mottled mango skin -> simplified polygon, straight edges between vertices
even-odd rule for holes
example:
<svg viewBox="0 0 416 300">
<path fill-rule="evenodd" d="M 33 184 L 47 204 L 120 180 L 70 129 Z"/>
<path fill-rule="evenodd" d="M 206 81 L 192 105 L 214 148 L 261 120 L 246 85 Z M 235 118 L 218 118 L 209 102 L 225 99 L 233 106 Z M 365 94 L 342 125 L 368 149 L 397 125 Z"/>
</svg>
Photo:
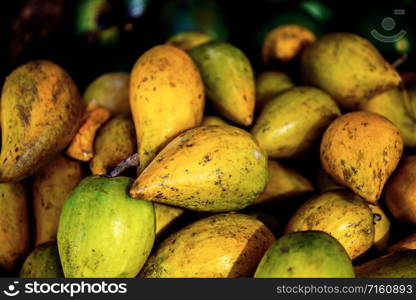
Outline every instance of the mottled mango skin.
<svg viewBox="0 0 416 300">
<path fill-rule="evenodd" d="M 183 32 L 176 34 L 168 39 L 167 44 L 173 46 L 174 46 L 185 51 L 188 51 L 195 47 L 205 43 L 214 40 L 208 34 L 200 32 L 194 31 L 186 31 L 188 32 Z"/>
<path fill-rule="evenodd" d="M 66 198 L 82 179 L 83 175 L 81 164 L 79 161 L 71 160 L 59 154 L 56 158 L 44 167 L 34 176 L 32 188 L 33 206 L 35 222 L 35 246 L 51 241 L 56 241 L 56 237 L 60 214 Z"/>
<path fill-rule="evenodd" d="M 342 245 L 336 239 L 322 231 L 304 231 L 300 232 L 290 233 L 278 239 L 266 253 L 259 264 L 254 276 L 256 278 L 355 278 L 355 272 L 351 260 Z"/>
<path fill-rule="evenodd" d="M 249 133 L 241 129 L 231 126 L 210 125 L 191 129 L 181 134 L 165 147 L 135 181 L 129 193 L 135 198 L 167 204 L 197 211 L 223 212 L 237 210 L 244 208 L 251 204 L 264 190 L 268 180 L 267 163 L 267 157 Z"/>
<path fill-rule="evenodd" d="M 416 147 L 416 118 L 412 116 L 411 111 L 408 110 L 408 105 L 410 100 L 405 88 L 395 88 L 379 94 L 372 98 L 361 106 L 360 109 L 366 111 L 377 113 L 384 116 L 396 125 L 399 130 L 404 142 L 405 147 Z"/>
<path fill-rule="evenodd" d="M 376 202 L 379 198 L 385 183 L 396 167 L 401 157 L 403 149 L 403 141 L 398 129 L 395 125 L 385 118 L 380 115 L 368 112 L 363 112 L 359 111 L 346 114 L 338 118 L 327 128 L 322 139 L 320 149 L 320 156 L 322 165 L 325 171 L 329 174 L 339 183 L 351 189 L 369 202 Z"/>
<path fill-rule="evenodd" d="M 217 278 L 248 277 L 252 276 L 258 263 L 265 252 L 275 241 L 274 235 L 263 223 L 252 217 L 242 214 L 220 214 L 199 220 L 189 225 L 170 236 L 157 248 L 155 253 L 151 255 L 140 273 L 140 277 L 153 278 Z"/>
<path fill-rule="evenodd" d="M 302 76 L 306 84 L 313 85 L 322 89 L 330 94 L 342 108 L 355 109 L 372 97 L 378 94 L 398 86 L 401 82 L 401 78 L 395 69 L 385 60 L 374 46 L 367 40 L 357 35 L 349 33 L 331 33 L 323 36 L 304 50 L 301 60 L 301 68 Z"/>
<path fill-rule="evenodd" d="M 104 125 L 100 130 L 94 142 L 94 156 L 90 162 L 90 170 L 95 175 L 104 175 L 112 168 L 116 166 L 122 161 L 135 153 L 137 145 L 134 124 L 129 116 L 125 115 L 118 115 L 113 118 Z"/>
<path fill-rule="evenodd" d="M 60 261 L 58 249 L 56 242 L 48 242 L 37 247 L 31 252 L 25 260 L 19 273 L 19 277 L 24 278 L 60 278 L 64 277 Z"/>
<path fill-rule="evenodd" d="M 351 259 L 355 259 L 367 251 L 373 245 L 374 235 L 373 214 L 369 207 L 362 199 L 351 192 L 347 191 L 333 191 L 324 193 L 309 200 L 299 207 L 290 220 L 286 227 L 286 233 L 292 232 L 314 230 L 324 231 L 338 240 L 345 249 Z"/>
<path fill-rule="evenodd" d="M 255 104 L 255 82 L 252 68 L 250 62 L 242 51 L 228 43 L 220 42 L 209 42 L 194 48 L 189 53 L 197 65 L 202 77 L 207 95 L 221 115 L 232 121 L 244 126 L 248 126 L 252 123 Z"/>
<path fill-rule="evenodd" d="M 389 242 L 390 236 L 390 232 L 391 224 L 389 219 L 379 205 L 369 204 L 369 208 L 370 208 L 373 214 L 373 220 L 375 232 L 374 237 L 374 245 L 378 250 L 383 251 L 386 249 Z"/>
<path fill-rule="evenodd" d="M 83 99 L 86 104 L 90 102 L 94 101 L 111 112 L 113 114 L 126 114 L 130 113 L 129 94 L 129 89 L 130 77 L 128 73 L 120 72 L 114 72 L 110 73 L 106 73 L 101 75 L 89 84 L 83 95 Z"/>
<path fill-rule="evenodd" d="M 256 81 L 256 107 L 261 108 L 271 99 L 278 95 L 280 93 L 294 86 L 294 84 L 288 75 L 282 72 L 272 71 L 266 71 L 257 76 Z"/>
<path fill-rule="evenodd" d="M 268 183 L 264 192 L 259 198 L 255 200 L 254 204 L 276 201 L 280 201 L 290 197 L 298 196 L 304 194 L 314 191 L 313 185 L 307 179 L 297 172 L 284 166 L 278 162 L 273 160 L 268 160 Z"/>
<path fill-rule="evenodd" d="M 266 151 L 269 157 L 276 158 L 290 158 L 302 155 L 321 137 L 327 127 L 340 113 L 338 106 L 330 96 L 321 90 L 311 87 L 293 87 L 268 101 L 257 119 L 251 132 L 258 142 L 261 148 Z"/>
<path fill-rule="evenodd" d="M 84 179 L 73 191 L 66 200 L 62 211 L 58 229 L 58 248 L 65 277 L 99 277 L 114 277 L 118 278 L 135 277 L 145 262 L 152 248 L 155 237 L 155 217 L 154 208 L 152 203 L 131 198 L 127 192 L 133 180 L 126 177 L 109 178 L 96 176 L 91 176 Z"/>
<path fill-rule="evenodd" d="M 140 170 L 143 170 L 165 144 L 184 130 L 200 125 L 202 120 L 205 101 L 203 83 L 196 67 L 192 60 L 184 51 L 169 45 L 160 45 L 149 50 L 142 55 L 135 64 L 131 73 L 130 86 L 130 105 L 137 136 Z"/>
<path fill-rule="evenodd" d="M 391 254 L 380 257 L 355 267 L 357 277 L 362 278 L 416 278 L 416 250 L 404 250 Z"/>
<path fill-rule="evenodd" d="M 389 210 L 395 218 L 401 221 L 416 225 L 416 156 L 409 156 L 404 159 L 400 166 L 387 183 L 385 189 L 385 201 Z"/>
<path fill-rule="evenodd" d="M 0 183 L 0 270 L 8 271 L 12 271 L 20 259 L 22 259 L 27 253 L 29 246 L 29 237 L 28 210 L 26 193 L 22 184 L 20 183 Z"/>
<path fill-rule="evenodd" d="M 0 157 L 0 182 L 18 181 L 33 174 L 51 160 L 67 146 L 74 136 L 78 128 L 82 112 L 82 105 L 77 87 L 67 73 L 59 66 L 49 61 L 43 60 L 27 63 L 17 68 L 6 78 L 1 97 L 1 111 L 2 147 Z"/>
</svg>

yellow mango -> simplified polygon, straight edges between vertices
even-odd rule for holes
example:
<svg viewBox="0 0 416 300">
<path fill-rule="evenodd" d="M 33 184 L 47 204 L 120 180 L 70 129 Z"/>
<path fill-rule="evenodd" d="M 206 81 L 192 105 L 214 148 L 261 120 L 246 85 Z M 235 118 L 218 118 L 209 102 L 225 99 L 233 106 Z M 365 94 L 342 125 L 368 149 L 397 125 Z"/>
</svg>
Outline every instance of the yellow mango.
<svg viewBox="0 0 416 300">
<path fill-rule="evenodd" d="M 182 32 L 174 35 L 168 39 L 167 44 L 178 48 L 185 51 L 188 51 L 195 47 L 210 41 L 212 41 L 212 39 L 208 34 L 196 31 L 185 31 L 187 32 Z"/>
<path fill-rule="evenodd" d="M 394 217 L 401 221 L 416 225 L 416 156 L 414 155 L 405 158 L 402 163 L 392 177 L 387 183 L 384 192 L 386 205 Z"/>
<path fill-rule="evenodd" d="M 163 235 L 168 231 L 175 225 L 178 220 L 184 216 L 186 212 L 184 209 L 161 204 L 156 202 L 154 205 L 156 221 L 156 240 Z"/>
<path fill-rule="evenodd" d="M 294 86 L 294 84 L 287 74 L 282 72 L 272 71 L 267 71 L 260 74 L 256 79 L 256 107 L 261 108 L 266 104 L 266 102 L 278 95 L 280 93 Z"/>
<path fill-rule="evenodd" d="M 265 189 L 268 180 L 267 167 L 267 157 L 249 133 L 241 129 L 231 126 L 210 125 L 191 129 L 179 135 L 160 152 L 151 163 L 139 176 L 130 189 L 130 193 L 133 197 L 198 211 L 209 211 L 214 212 L 231 211 L 241 209 L 253 203 Z"/>
<path fill-rule="evenodd" d="M 35 221 L 35 246 L 51 241 L 56 241 L 57 229 L 62 208 L 66 198 L 72 190 L 83 178 L 83 174 L 80 162 L 69 159 L 59 154 L 58 157 L 44 167 L 34 176 L 32 189 L 33 201 L 33 206 Z"/>
<path fill-rule="evenodd" d="M 376 202 L 379 198 L 385 183 L 396 167 L 401 157 L 403 149 L 403 141 L 398 129 L 395 125 L 385 118 L 375 113 L 365 112 L 358 111 L 346 114 L 338 118 L 329 126 L 325 132 L 321 142 L 320 155 L 323 168 L 329 174 L 339 183 L 351 189 L 369 202 Z"/>
<path fill-rule="evenodd" d="M 3 87 L 1 99 L 1 113 L 2 147 L 0 157 L 0 182 L 17 181 L 34 174 L 40 168 L 51 160 L 67 146 L 74 136 L 80 123 L 82 111 L 82 105 L 77 87 L 67 73 L 59 66 L 49 61 L 42 60 L 40 61 L 32 61 L 17 68 L 8 76 Z"/>
<path fill-rule="evenodd" d="M 342 108 L 355 109 L 368 100 L 378 94 L 398 86 L 401 82 L 401 78 L 395 69 L 385 60 L 374 46 L 367 40 L 357 35 L 349 33 L 331 33 L 323 36 L 306 48 L 302 54 L 301 63 L 301 68 L 302 76 L 306 84 L 317 86 L 330 94 Z"/>
<path fill-rule="evenodd" d="M 143 170 L 154 157 L 163 147 L 168 142 L 182 131 L 199 125 L 202 120 L 205 101 L 203 84 L 198 71 L 192 60 L 183 50 L 167 45 L 160 45 L 149 50 L 141 56 L 135 64 L 131 73 L 130 88 L 130 104 L 137 136 L 140 170 Z"/>
<path fill-rule="evenodd" d="M 140 277 L 153 278 L 181 278 L 185 277 L 214 278 L 247 277 L 252 276 L 259 262 L 266 251 L 275 241 L 273 234 L 263 223 L 252 217 L 242 214 L 220 214 L 198 220 L 175 233 L 166 239 L 149 258 L 140 273 Z"/>
<path fill-rule="evenodd" d="M 29 248 L 29 237 L 28 210 L 26 193 L 22 184 L 20 183 L 0 183 L 0 270 L 8 271 L 12 271 L 20 260 L 25 257 Z"/>
<path fill-rule="evenodd" d="M 197 65 L 202 77 L 207 95 L 221 115 L 232 121 L 244 126 L 248 126 L 252 123 L 255 104 L 255 84 L 253 72 L 250 62 L 243 52 L 239 49 L 228 43 L 222 42 L 209 42 L 194 48 L 189 52 L 190 55 Z"/>
<path fill-rule="evenodd" d="M 282 25 L 269 32 L 265 38 L 262 49 L 262 56 L 263 62 L 267 65 L 271 63 L 274 60 L 282 62 L 286 62 L 290 61 L 301 54 L 301 53 L 305 48 L 316 40 L 315 34 L 308 29 L 302 26 L 293 24 L 288 24 L 286 25 Z"/>
<path fill-rule="evenodd" d="M 129 96 L 129 84 L 130 78 L 128 73 L 122 72 L 113 72 L 107 73 L 101 75 L 89 84 L 83 95 L 83 99 L 86 104 L 93 101 L 97 103 L 108 110 L 113 114 L 123 114 L 130 113 Z"/>
<path fill-rule="evenodd" d="M 386 249 L 390 238 L 390 229 L 391 225 L 390 221 L 387 216 L 384 212 L 379 205 L 369 204 L 369 208 L 370 208 L 373 214 L 373 221 L 375 230 L 374 239 L 374 245 L 378 250 L 383 251 Z"/>
<path fill-rule="evenodd" d="M 367 251 L 373 245 L 374 235 L 373 214 L 369 207 L 362 199 L 351 192 L 347 191 L 333 191 L 324 193 L 309 200 L 299 207 L 290 220 L 286 227 L 286 233 L 293 232 L 314 230 L 323 231 L 329 234 L 338 240 L 343 246 L 351 259 L 357 258 Z"/>
<path fill-rule="evenodd" d="M 396 125 L 399 130 L 404 142 L 404 146 L 409 147 L 416 147 L 416 120 L 407 109 L 407 103 L 409 103 L 408 94 L 404 88 L 395 88 L 377 95 L 361 105 L 360 109 L 366 111 L 377 113 L 384 116 Z"/>
<path fill-rule="evenodd" d="M 118 115 L 106 123 L 100 130 L 94 142 L 94 156 L 90 162 L 90 168 L 93 175 L 106 175 L 110 168 L 117 166 L 122 161 L 136 152 L 137 143 L 134 129 L 134 125 L 130 117 L 126 115 Z"/>
<path fill-rule="evenodd" d="M 202 121 L 201 126 L 214 125 L 229 125 L 228 123 L 221 118 L 217 116 L 204 116 L 203 120 Z"/>
<path fill-rule="evenodd" d="M 261 148 L 266 151 L 269 157 L 278 158 L 289 158 L 303 155 L 321 136 L 333 119 L 340 115 L 340 111 L 336 104 L 329 95 L 324 92 L 312 87 L 294 87 L 268 101 L 257 119 L 251 132 L 258 142 Z"/>
<path fill-rule="evenodd" d="M 268 183 L 264 192 L 259 198 L 255 200 L 254 204 L 256 204 L 273 201 L 277 201 L 311 192 L 315 189 L 313 186 L 307 179 L 297 172 L 284 166 L 277 161 L 269 160 L 268 163 Z"/>
</svg>

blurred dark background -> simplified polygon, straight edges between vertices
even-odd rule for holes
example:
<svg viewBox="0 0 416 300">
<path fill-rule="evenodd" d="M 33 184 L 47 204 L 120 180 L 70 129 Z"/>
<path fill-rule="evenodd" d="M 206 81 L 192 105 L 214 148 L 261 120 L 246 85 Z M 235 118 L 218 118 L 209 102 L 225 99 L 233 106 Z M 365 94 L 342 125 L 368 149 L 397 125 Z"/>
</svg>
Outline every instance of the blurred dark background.
<svg viewBox="0 0 416 300">
<path fill-rule="evenodd" d="M 155 45 L 163 43 L 173 34 L 187 30 L 198 30 L 208 33 L 216 39 L 228 41 L 241 48 L 249 57 L 255 69 L 260 71 L 262 67 L 259 54 L 263 38 L 267 31 L 281 24 L 300 24 L 309 28 L 318 36 L 328 32 L 345 31 L 358 33 L 370 39 L 391 63 L 404 54 L 408 55 L 407 61 L 400 66 L 401 70 L 415 70 L 415 60 L 412 53 L 414 47 L 413 20 L 416 16 L 415 1 L 409 0 L 366 2 L 310 0 L 299 1 L 281 0 L 253 0 L 249 1 L 211 0 L 15 0 L 0 2 L 0 85 L 4 80 L 6 75 L 19 65 L 33 59 L 49 59 L 64 67 L 73 77 L 82 92 L 88 83 L 102 73 L 112 71 L 129 71 L 136 60 L 144 51 Z M 373 28 L 388 37 L 404 29 L 408 34 L 398 43 L 380 43 L 370 35 Z M 395 20 L 394 28 L 387 31 L 383 29 L 382 22 L 387 16 Z M 394 9 L 403 9 L 405 14 L 395 15 Z M 291 65 L 280 68 L 290 72 Z"/>
</svg>

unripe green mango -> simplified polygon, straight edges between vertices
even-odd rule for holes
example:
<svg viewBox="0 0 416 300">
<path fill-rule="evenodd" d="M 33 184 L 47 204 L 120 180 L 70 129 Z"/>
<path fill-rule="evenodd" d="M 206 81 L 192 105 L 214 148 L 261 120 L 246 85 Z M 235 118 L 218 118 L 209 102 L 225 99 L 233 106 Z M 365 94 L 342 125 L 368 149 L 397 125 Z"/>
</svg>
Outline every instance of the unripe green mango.
<svg viewBox="0 0 416 300">
<path fill-rule="evenodd" d="M 153 203 L 131 198 L 127 193 L 133 180 L 127 177 L 121 177 L 109 178 L 97 176 L 91 176 L 84 179 L 73 191 L 68 197 L 63 208 L 58 229 L 58 246 L 65 277 L 132 277 L 136 276 L 145 262 L 152 248 L 155 237 L 155 213 Z"/>
<path fill-rule="evenodd" d="M 355 277 L 354 270 L 352 263 L 343 247 L 336 239 L 325 233 L 320 231 L 305 231 L 303 232 L 291 233 L 284 236 L 277 240 L 274 244 L 266 253 L 263 257 L 256 271 L 254 277 L 259 278 L 332 278 L 336 277 L 341 278 L 350 278 Z"/>
<path fill-rule="evenodd" d="M 60 261 L 59 254 L 56 242 L 47 242 L 35 248 L 28 256 L 23 264 L 18 277 L 27 278 L 59 278 L 64 277 Z"/>
</svg>

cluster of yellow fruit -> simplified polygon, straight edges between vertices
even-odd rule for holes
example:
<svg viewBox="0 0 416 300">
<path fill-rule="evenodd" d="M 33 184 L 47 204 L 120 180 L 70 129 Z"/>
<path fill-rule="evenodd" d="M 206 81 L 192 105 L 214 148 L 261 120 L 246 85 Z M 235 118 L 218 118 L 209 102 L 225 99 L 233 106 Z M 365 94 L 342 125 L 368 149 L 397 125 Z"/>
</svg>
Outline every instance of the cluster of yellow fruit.
<svg viewBox="0 0 416 300">
<path fill-rule="evenodd" d="M 142 54 L 130 73 L 107 73 L 92 82 L 81 98 L 74 82 L 62 68 L 50 61 L 33 61 L 17 68 L 6 79 L 1 96 L 0 215 L 0 270 L 10 271 L 20 268 L 21 277 L 387 277 L 416 277 L 416 235 L 393 245 L 389 241 L 390 221 L 377 202 L 382 194 L 392 215 L 401 221 L 416 225 L 416 156 L 405 157 L 397 170 L 405 147 L 416 147 L 416 98 L 403 84 L 410 79 L 400 75 L 367 40 L 349 33 L 333 33 L 317 38 L 305 28 L 286 24 L 270 32 L 265 39 L 262 55 L 266 66 L 278 61 L 285 63 L 298 58 L 304 86 L 296 86 L 286 74 L 275 71 L 262 72 L 255 80 L 251 64 L 243 52 L 229 43 L 214 41 L 207 35 L 194 32 L 181 33 Z M 279 206 L 284 202 L 302 195 L 311 196 L 316 187 L 318 192 L 294 211 L 280 238 L 267 217 L 266 204 Z M 321 167 L 315 186 L 303 175 L 281 164 L 275 159 L 296 159 L 311 153 L 319 143 Z M 35 249 L 30 252 L 28 205 L 29 198 L 33 203 Z M 359 265 L 354 264 L 372 247 L 389 254 Z M 220 116 L 204 116 L 205 98 L 209 101 Z M 137 179 L 119 175 L 130 167 L 137 167 Z M 246 210 L 252 207 L 263 207 L 263 213 L 254 213 Z M 194 211 L 192 222 L 186 222 L 184 217 Z M 89 162 L 89 171 L 82 163 Z"/>
</svg>

